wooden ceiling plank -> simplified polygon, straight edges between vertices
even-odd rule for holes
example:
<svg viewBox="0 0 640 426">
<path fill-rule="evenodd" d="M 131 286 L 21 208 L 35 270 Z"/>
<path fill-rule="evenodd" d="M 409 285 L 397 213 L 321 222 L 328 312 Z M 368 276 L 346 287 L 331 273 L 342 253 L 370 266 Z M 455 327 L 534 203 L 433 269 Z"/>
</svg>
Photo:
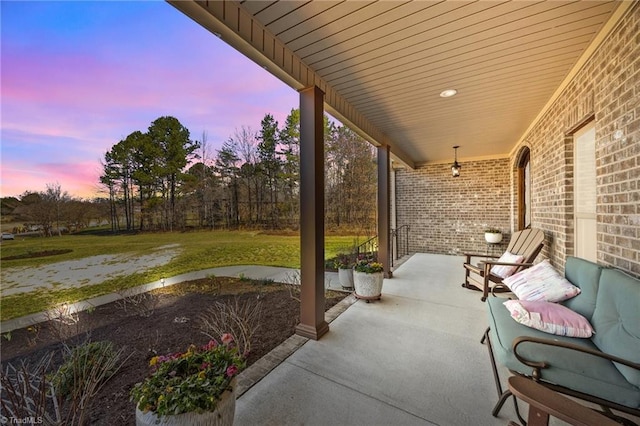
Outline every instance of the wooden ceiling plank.
<svg viewBox="0 0 640 426">
<path fill-rule="evenodd" d="M 510 53 L 503 55 L 485 55 L 483 60 L 468 58 L 458 61 L 453 60 L 441 63 L 435 68 L 424 68 L 417 64 L 410 69 L 404 69 L 383 77 L 376 78 L 375 85 L 368 79 L 364 78 L 342 84 L 333 80 L 327 80 L 330 84 L 341 92 L 344 96 L 357 99 L 357 94 L 364 85 L 375 87 L 377 91 L 400 93 L 415 90 L 416 84 L 432 83 L 436 85 L 441 84 L 443 80 L 450 82 L 462 81 L 469 78 L 474 79 L 495 68 L 501 72 L 520 65 L 526 68 L 531 67 L 533 62 L 542 60 L 546 57 L 573 53 L 572 56 L 579 55 L 582 50 L 583 43 L 591 39 L 591 35 L 575 38 L 572 44 L 552 45 L 554 50 L 550 50 L 548 45 L 533 48 L 527 52 Z"/>
<path fill-rule="evenodd" d="M 356 2 L 360 7 L 348 13 L 343 16 L 339 16 L 327 25 L 323 25 L 308 32 L 301 36 L 294 39 L 287 45 L 299 56 L 299 51 L 305 49 L 318 50 L 328 43 L 333 43 L 328 40 L 330 38 L 334 40 L 341 38 L 346 31 L 354 25 L 368 21 L 383 11 L 398 7 L 399 3 L 390 1 L 376 3 L 368 2 Z"/>
<path fill-rule="evenodd" d="M 487 97 L 486 93 L 509 92 L 514 98 L 518 96 L 517 86 L 537 87 L 546 84 L 557 84 L 557 79 L 563 77 L 566 73 L 566 67 L 556 68 L 550 67 L 525 74 L 520 78 L 503 79 L 497 75 L 493 80 L 486 79 L 473 85 L 466 84 L 460 94 L 466 102 L 472 102 L 476 99 L 483 99 Z M 357 101 L 349 100 L 355 106 L 365 115 L 376 110 L 378 103 L 374 99 L 384 99 L 385 105 L 392 105 L 397 107 L 400 114 L 407 110 L 420 107 L 421 110 L 428 110 L 432 104 L 434 108 L 442 108 L 443 102 L 436 91 L 431 91 L 430 95 L 414 96 L 386 96 L 382 93 L 376 93 L 372 96 Z"/>
<path fill-rule="evenodd" d="M 245 0 L 240 2 L 241 6 L 251 14 L 255 16 L 259 12 L 269 7 L 277 2 L 277 0 L 270 1 L 266 0 L 260 0 L 256 1 L 252 0 Z"/>
<path fill-rule="evenodd" d="M 271 4 L 254 15 L 267 29 L 273 22 L 281 19 L 285 19 L 291 12 L 302 7 L 311 0 L 288 0 L 286 1 L 279 1 Z"/>
<path fill-rule="evenodd" d="M 403 78 L 416 78 L 416 74 L 436 73 L 448 67 L 453 67 L 460 69 L 466 66 L 480 68 L 482 63 L 507 55 L 522 56 L 527 56 L 529 42 L 533 49 L 553 49 L 562 44 L 572 45 L 576 43 L 573 37 L 586 37 L 593 38 L 593 29 L 584 28 L 567 33 L 554 35 L 546 39 L 527 37 L 500 45 L 494 45 L 485 47 L 477 46 L 472 50 L 461 53 L 455 51 L 450 54 L 446 51 L 441 52 L 437 55 L 427 58 L 418 59 L 411 61 L 398 61 L 393 67 L 383 68 L 374 72 L 373 70 L 362 70 L 354 76 L 360 84 L 382 85 L 390 81 L 397 81 Z M 347 76 L 339 76 L 339 78 L 331 78 L 322 76 L 339 90 L 343 90 L 350 80 Z"/>
<path fill-rule="evenodd" d="M 347 0 L 341 2 L 317 15 L 308 17 L 304 21 L 300 21 L 279 33 L 277 36 L 289 45 L 295 42 L 296 40 L 314 32 L 318 35 L 321 35 L 324 28 L 332 28 L 333 22 L 345 16 L 351 15 L 358 10 L 368 5 L 369 3 L 357 1 L 356 2 Z"/>
<path fill-rule="evenodd" d="M 291 28 L 305 28 L 318 16 L 339 5 L 343 1 L 333 0 L 325 0 L 321 1 L 312 1 L 290 11 L 282 17 L 270 23 L 267 27 L 272 33 L 285 43 L 291 42 L 291 38 L 283 37 L 283 33 L 288 33 Z"/>
<path fill-rule="evenodd" d="M 328 50 L 335 54 L 369 46 L 380 46 L 386 40 L 386 36 L 393 33 L 395 28 L 403 28 L 405 32 L 420 33 L 440 27 L 457 19 L 464 14 L 473 15 L 479 10 L 483 10 L 489 7 L 489 3 L 449 2 L 436 3 L 432 5 L 428 2 L 422 3 L 429 7 L 420 12 L 407 15 L 405 9 L 399 6 L 392 11 L 403 13 L 404 19 L 387 23 L 386 18 L 389 11 L 381 11 L 368 19 L 360 21 L 356 20 L 348 23 L 342 23 L 343 27 L 339 32 L 331 33 L 331 28 L 327 30 L 328 36 L 318 41 L 309 39 L 304 46 L 294 46 L 296 53 L 304 60 L 309 63 L 318 62 L 314 56 Z M 340 57 L 336 60 L 344 60 L 349 58 Z M 338 26 L 338 21 L 333 24 Z"/>
<path fill-rule="evenodd" d="M 526 49 L 527 43 L 556 36 L 560 34 L 567 34 L 570 38 L 572 32 L 591 27 L 594 38 L 606 17 L 602 15 L 591 17 L 579 20 L 571 18 L 571 22 L 554 21 L 551 29 L 548 22 L 538 23 L 527 27 L 506 25 L 483 32 L 483 38 L 462 38 L 458 35 L 456 39 L 448 40 L 442 38 L 429 41 L 429 47 L 425 49 L 424 44 L 420 45 L 416 44 L 402 49 L 387 49 L 382 47 L 367 53 L 349 52 L 353 58 L 349 64 L 349 68 L 362 69 L 367 69 L 369 73 L 374 73 L 378 69 L 383 69 L 391 63 L 394 68 L 418 61 L 427 61 L 431 63 L 437 59 L 437 55 L 453 56 L 460 52 L 477 52 L 479 48 L 498 51 L 512 43 L 519 44 L 521 49 Z M 318 68 L 316 64 L 313 68 L 327 79 L 331 79 L 334 72 L 339 72 L 344 69 L 347 64 L 341 63 L 330 67 Z"/>
</svg>

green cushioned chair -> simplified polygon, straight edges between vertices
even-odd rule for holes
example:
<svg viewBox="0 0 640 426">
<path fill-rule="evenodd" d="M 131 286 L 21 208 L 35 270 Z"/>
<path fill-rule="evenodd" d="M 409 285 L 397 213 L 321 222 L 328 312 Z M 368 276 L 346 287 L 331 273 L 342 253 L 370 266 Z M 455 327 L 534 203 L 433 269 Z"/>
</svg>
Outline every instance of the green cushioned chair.
<svg viewBox="0 0 640 426">
<path fill-rule="evenodd" d="M 497 364 L 503 365 L 513 373 L 531 378 L 559 392 L 598 404 L 606 410 L 615 409 L 640 417 L 640 281 L 618 270 L 605 268 L 583 259 L 569 257 L 565 266 L 565 277 L 581 289 L 581 294 L 563 304 L 588 319 L 595 331 L 591 339 L 585 339 L 553 335 L 524 326 L 513 320 L 503 303 L 506 299 L 494 297 L 488 299 L 487 308 L 489 327 L 483 338 L 487 343 L 500 398 L 492 413 L 497 415 L 505 401 L 512 394 L 508 390 L 503 393 L 497 370 Z"/>
</svg>

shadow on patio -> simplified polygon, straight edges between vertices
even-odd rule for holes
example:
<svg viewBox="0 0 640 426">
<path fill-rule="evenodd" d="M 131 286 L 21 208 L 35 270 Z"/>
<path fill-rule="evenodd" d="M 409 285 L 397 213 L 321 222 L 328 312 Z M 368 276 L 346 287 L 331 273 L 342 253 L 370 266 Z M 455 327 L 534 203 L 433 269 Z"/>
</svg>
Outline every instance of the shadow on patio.
<svg viewBox="0 0 640 426">
<path fill-rule="evenodd" d="M 417 253 L 395 271 L 393 279 L 385 280 L 382 301 L 369 303 L 358 301 L 330 323 L 330 332 L 318 341 L 307 341 L 261 380 L 238 398 L 235 425 L 314 425 L 403 425 L 407 424 L 470 425 L 506 425 L 510 419 L 516 419 L 512 403 L 506 403 L 499 418 L 492 417 L 491 410 L 497 399 L 486 346 L 479 343 L 487 323 L 484 303 L 480 302 L 480 293 L 461 288 L 463 277 L 463 257 Z M 526 413 L 525 404 L 521 404 L 522 411 Z"/>
</svg>

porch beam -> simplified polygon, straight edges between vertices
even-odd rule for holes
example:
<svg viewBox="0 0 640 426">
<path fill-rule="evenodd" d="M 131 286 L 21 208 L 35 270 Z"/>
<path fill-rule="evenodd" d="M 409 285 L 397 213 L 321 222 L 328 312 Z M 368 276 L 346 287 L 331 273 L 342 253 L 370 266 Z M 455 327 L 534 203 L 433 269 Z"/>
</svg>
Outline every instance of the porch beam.
<svg viewBox="0 0 640 426">
<path fill-rule="evenodd" d="M 390 189 L 391 157 L 391 151 L 388 145 L 377 147 L 378 191 L 377 195 L 378 219 L 378 261 L 382 263 L 385 277 L 390 278 L 392 274 L 390 258 Z"/>
<path fill-rule="evenodd" d="M 324 318 L 325 297 L 324 292 L 324 153 L 323 101 L 324 93 L 320 88 L 315 86 L 300 90 L 300 221 L 301 269 L 300 322 L 296 328 L 296 334 L 317 340 L 330 329 Z"/>
</svg>

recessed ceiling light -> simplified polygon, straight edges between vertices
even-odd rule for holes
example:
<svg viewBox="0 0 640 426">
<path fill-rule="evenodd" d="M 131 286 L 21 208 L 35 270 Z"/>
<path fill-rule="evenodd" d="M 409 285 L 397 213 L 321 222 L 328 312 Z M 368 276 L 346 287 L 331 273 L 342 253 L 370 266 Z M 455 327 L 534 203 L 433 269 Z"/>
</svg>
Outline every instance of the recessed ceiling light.
<svg viewBox="0 0 640 426">
<path fill-rule="evenodd" d="M 446 98 L 451 97 L 457 94 L 457 90 L 455 89 L 448 89 L 446 90 L 445 90 L 440 93 L 440 97 Z"/>
</svg>

